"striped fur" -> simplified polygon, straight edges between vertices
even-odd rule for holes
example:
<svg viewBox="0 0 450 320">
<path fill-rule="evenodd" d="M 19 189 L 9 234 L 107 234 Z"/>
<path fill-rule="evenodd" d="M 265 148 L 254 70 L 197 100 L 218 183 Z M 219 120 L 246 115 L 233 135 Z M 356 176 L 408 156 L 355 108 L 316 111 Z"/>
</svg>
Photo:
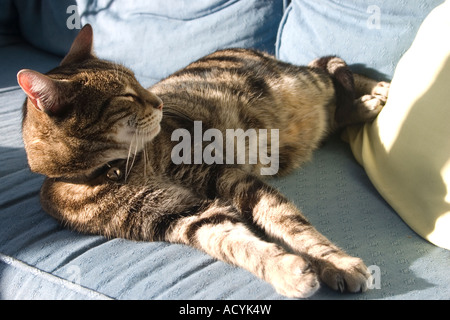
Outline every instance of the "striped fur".
<svg viewBox="0 0 450 320">
<path fill-rule="evenodd" d="M 171 151 L 177 143 L 170 139 L 173 132 L 181 127 L 193 133 L 193 121 L 201 121 L 205 130 L 212 128 L 225 132 L 228 128 L 279 129 L 280 174 L 288 173 L 310 159 L 312 153 L 329 132 L 344 125 L 372 119 L 383 105 L 389 86 L 350 73 L 344 62 L 337 57 L 327 57 L 312 63 L 310 67 L 300 67 L 284 63 L 265 53 L 241 49 L 221 50 L 193 63 L 147 90 L 138 85 L 131 71 L 122 66 L 98 59 L 92 53 L 92 29 L 87 25 L 80 33 L 60 67 L 45 75 L 29 70 L 19 72 L 18 81 L 28 96 L 24 106 L 23 135 L 31 170 L 47 176 L 41 191 L 41 204 L 46 211 L 67 226 L 83 232 L 143 241 L 165 241 L 189 245 L 204 251 L 216 258 L 244 268 L 272 284 L 279 293 L 291 297 L 308 297 L 316 291 L 321 280 L 336 290 L 356 292 L 365 290 L 368 273 L 362 260 L 349 256 L 316 231 L 300 211 L 287 199 L 258 176 L 263 164 L 174 164 L 171 160 Z M 364 97 L 355 99 L 359 89 Z M 349 120 L 342 115 L 349 112 Z"/>
</svg>

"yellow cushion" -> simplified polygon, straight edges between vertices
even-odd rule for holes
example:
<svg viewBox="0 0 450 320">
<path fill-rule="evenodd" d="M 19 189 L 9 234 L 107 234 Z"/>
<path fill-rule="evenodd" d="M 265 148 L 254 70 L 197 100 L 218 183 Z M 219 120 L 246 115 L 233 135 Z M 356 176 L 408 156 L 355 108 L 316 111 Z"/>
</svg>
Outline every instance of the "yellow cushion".
<svg viewBox="0 0 450 320">
<path fill-rule="evenodd" d="M 432 11 L 422 24 L 412 46 L 399 62 L 394 75 L 387 104 L 378 117 L 373 123 L 348 128 L 344 134 L 349 141 L 355 157 L 365 169 L 369 177 L 379 192 L 413 230 L 426 239 L 439 246 L 450 249 L 450 42 L 448 38 L 450 31 L 450 0 L 448 0 Z"/>
</svg>

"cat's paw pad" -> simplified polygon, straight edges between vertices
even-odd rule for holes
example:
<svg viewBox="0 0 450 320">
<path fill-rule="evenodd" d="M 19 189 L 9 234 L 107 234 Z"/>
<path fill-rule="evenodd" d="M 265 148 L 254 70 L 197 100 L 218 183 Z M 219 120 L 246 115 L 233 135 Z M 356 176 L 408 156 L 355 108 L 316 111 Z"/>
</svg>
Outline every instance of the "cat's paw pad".
<svg viewBox="0 0 450 320">
<path fill-rule="evenodd" d="M 365 292 L 367 289 L 368 280 L 370 276 L 367 268 L 361 259 L 348 256 L 343 256 L 329 260 L 320 263 L 320 279 L 331 288 L 337 291 L 344 292 Z"/>
<path fill-rule="evenodd" d="M 370 112 L 380 112 L 385 103 L 383 101 L 379 96 L 371 95 L 364 95 L 366 96 L 362 96 L 359 100 L 360 105 L 364 108 L 365 111 Z"/>
<path fill-rule="evenodd" d="M 302 258 L 302 257 L 290 254 L 287 254 L 276 260 L 271 268 L 268 280 L 274 287 L 278 293 L 290 298 L 308 298 L 316 292 L 320 285 L 316 274 L 311 267 L 310 262 Z"/>
<path fill-rule="evenodd" d="M 386 82 L 379 82 L 373 89 L 371 95 L 376 97 L 381 101 L 383 102 L 383 106 L 385 104 L 388 98 L 390 87 L 390 83 Z"/>
<path fill-rule="evenodd" d="M 371 95 L 365 95 L 357 99 L 355 103 L 360 120 L 364 121 L 371 121 L 375 119 L 384 107 L 385 102 L 377 96 Z"/>
</svg>

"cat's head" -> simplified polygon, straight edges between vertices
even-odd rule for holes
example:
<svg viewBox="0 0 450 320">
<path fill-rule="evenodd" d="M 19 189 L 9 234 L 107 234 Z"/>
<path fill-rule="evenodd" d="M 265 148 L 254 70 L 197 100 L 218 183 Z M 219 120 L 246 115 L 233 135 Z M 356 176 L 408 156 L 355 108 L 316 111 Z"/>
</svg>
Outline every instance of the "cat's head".
<svg viewBox="0 0 450 320">
<path fill-rule="evenodd" d="M 86 25 L 80 32 L 67 55 L 59 66 L 45 75 L 31 70 L 23 70 L 18 73 L 18 83 L 28 96 L 23 108 L 23 136 L 29 164 L 32 171 L 51 177 L 71 177 L 90 174 L 110 161 L 127 158 L 130 152 L 139 152 L 144 148 L 144 144 L 152 139 L 159 133 L 162 116 L 162 102 L 160 98 L 146 90 L 138 83 L 132 72 L 123 66 L 96 58 L 93 53 L 93 33 L 91 25 Z"/>
</svg>

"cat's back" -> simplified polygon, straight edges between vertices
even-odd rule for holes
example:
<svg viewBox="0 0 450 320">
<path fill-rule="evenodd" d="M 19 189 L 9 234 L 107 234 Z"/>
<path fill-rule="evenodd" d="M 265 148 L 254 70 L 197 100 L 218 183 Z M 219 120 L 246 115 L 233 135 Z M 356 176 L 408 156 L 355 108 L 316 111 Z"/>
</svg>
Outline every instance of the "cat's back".
<svg viewBox="0 0 450 320">
<path fill-rule="evenodd" d="M 192 63 L 185 68 L 173 74 L 155 85 L 149 89 L 164 101 L 165 114 L 175 115 L 192 120 L 202 121 L 206 126 L 221 129 L 223 121 L 226 127 L 263 128 L 277 126 L 272 121 L 289 114 L 283 114 L 287 100 L 294 101 L 296 105 L 311 106 L 319 103 L 307 99 L 333 96 L 333 92 L 330 78 L 321 71 L 285 63 L 266 53 L 248 49 L 226 49 L 217 51 Z"/>
<path fill-rule="evenodd" d="M 279 130 L 279 150 L 282 155 L 280 172 L 287 172 L 310 158 L 311 153 L 326 133 L 328 106 L 334 102 L 335 94 L 331 77 L 321 69 L 291 65 L 275 59 L 273 56 L 257 51 L 245 49 L 228 49 L 215 52 L 191 64 L 158 83 L 149 90 L 161 98 L 164 103 L 164 114 L 162 122 L 162 132 L 159 139 L 172 140 L 168 145 L 173 147 L 172 133 L 179 128 L 186 129 L 191 136 L 195 136 L 195 123 L 201 123 L 201 130 L 218 129 L 225 136 L 229 129 L 241 129 L 247 133 L 249 129 L 260 130 Z"/>
</svg>

